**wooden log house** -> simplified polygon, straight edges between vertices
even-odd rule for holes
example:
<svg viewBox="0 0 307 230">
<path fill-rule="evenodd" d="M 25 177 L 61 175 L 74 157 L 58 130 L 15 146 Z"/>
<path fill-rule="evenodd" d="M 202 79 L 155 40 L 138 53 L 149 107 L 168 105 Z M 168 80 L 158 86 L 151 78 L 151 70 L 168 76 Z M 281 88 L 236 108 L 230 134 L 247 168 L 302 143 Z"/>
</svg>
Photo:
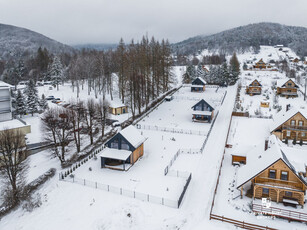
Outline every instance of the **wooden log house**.
<svg viewBox="0 0 307 230">
<path fill-rule="evenodd" d="M 214 115 L 214 108 L 207 102 L 203 99 L 201 100 L 193 106 L 192 107 L 193 110 L 192 115 L 192 121 L 195 122 L 206 122 L 211 123 L 212 120 Z"/>
<path fill-rule="evenodd" d="M 100 155 L 101 163 L 101 168 L 108 168 L 120 170 L 126 170 L 130 168 L 139 158 L 143 156 L 144 152 L 144 143 L 147 139 L 141 135 L 141 133 L 133 126 L 131 125 L 121 131 L 114 136 L 106 143 L 105 148 Z"/>
<path fill-rule="evenodd" d="M 110 102 L 109 108 L 109 112 L 114 115 L 119 115 L 123 114 L 128 113 L 128 107 L 122 103 L 121 102 L 117 102 L 114 101 Z"/>
<path fill-rule="evenodd" d="M 284 146 L 274 135 L 270 135 L 269 146 L 268 150 L 263 150 L 263 145 L 260 145 L 251 150 L 247 155 L 247 163 L 238 170 L 237 184 L 237 188 L 241 190 L 241 197 L 243 197 L 244 192 L 251 191 L 253 199 L 257 198 L 259 199 L 268 197 L 273 201 L 279 203 L 284 203 L 284 205 L 291 205 L 295 206 L 299 205 L 304 206 L 305 196 L 307 187 L 306 176 L 306 167 L 307 159 L 305 151 L 299 150 Z"/>
<path fill-rule="evenodd" d="M 298 95 L 297 89 L 300 87 L 291 79 L 288 79 L 287 81 L 278 85 L 276 93 L 278 95 L 283 96 L 288 98 L 289 97 L 297 97 Z"/>
<path fill-rule="evenodd" d="M 262 60 L 264 59 L 260 59 L 258 62 L 257 61 L 253 67 L 255 70 L 260 70 L 268 68 L 267 67 L 266 63 Z"/>
<path fill-rule="evenodd" d="M 246 88 L 246 93 L 250 95 L 251 96 L 256 95 L 260 95 L 262 90 L 262 86 L 258 80 L 256 79 L 252 81 Z"/>
<path fill-rule="evenodd" d="M 281 140 L 286 140 L 284 139 L 293 140 L 295 139 L 298 142 L 302 140 L 303 142 L 307 142 L 307 111 L 303 110 L 298 110 L 295 108 L 293 108 L 285 112 L 284 110 L 281 111 L 273 117 L 274 121 L 272 125 L 270 130 L 271 134 L 273 134 Z"/>
</svg>

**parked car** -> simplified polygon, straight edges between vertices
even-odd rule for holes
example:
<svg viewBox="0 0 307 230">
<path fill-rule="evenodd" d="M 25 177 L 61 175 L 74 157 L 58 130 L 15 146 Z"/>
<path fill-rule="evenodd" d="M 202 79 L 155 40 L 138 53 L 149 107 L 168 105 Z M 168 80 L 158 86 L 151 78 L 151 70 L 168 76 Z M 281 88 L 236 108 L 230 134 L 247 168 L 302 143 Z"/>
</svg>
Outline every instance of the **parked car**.
<svg viewBox="0 0 307 230">
<path fill-rule="evenodd" d="M 50 96 L 46 97 L 46 100 L 54 100 L 55 99 L 54 96 Z"/>
<path fill-rule="evenodd" d="M 61 102 L 61 99 L 59 98 L 54 98 L 52 101 L 52 103 L 57 103 Z"/>
</svg>

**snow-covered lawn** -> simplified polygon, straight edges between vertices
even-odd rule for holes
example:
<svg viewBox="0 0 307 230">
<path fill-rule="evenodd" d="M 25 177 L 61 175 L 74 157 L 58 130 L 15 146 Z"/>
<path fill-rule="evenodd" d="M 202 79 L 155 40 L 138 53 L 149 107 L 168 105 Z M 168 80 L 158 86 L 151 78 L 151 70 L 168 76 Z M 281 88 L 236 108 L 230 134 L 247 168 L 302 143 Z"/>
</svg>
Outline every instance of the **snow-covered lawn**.
<svg viewBox="0 0 307 230">
<path fill-rule="evenodd" d="M 287 220 L 279 219 L 272 219 L 271 217 L 259 216 L 254 215 L 251 209 L 252 199 L 244 195 L 242 200 L 240 197 L 240 191 L 236 188 L 237 186 L 236 182 L 238 166 L 232 166 L 231 161 L 231 153 L 243 153 L 238 151 L 246 150 L 247 151 L 259 143 L 263 143 L 263 148 L 265 138 L 269 136 L 269 127 L 272 120 L 268 119 L 252 118 L 233 117 L 231 128 L 229 135 L 228 144 L 232 144 L 232 148 L 227 148 L 226 151 L 219 184 L 214 208 L 213 212 L 218 215 L 223 215 L 229 218 L 238 219 L 247 222 L 280 229 L 306 229 L 305 224 L 293 222 L 289 223 Z M 299 209 L 292 208 L 292 211 L 304 212 L 307 213 L 306 207 L 303 209 L 297 208 Z M 284 205 L 279 205 L 272 201 L 272 206 L 287 209 Z"/>
</svg>

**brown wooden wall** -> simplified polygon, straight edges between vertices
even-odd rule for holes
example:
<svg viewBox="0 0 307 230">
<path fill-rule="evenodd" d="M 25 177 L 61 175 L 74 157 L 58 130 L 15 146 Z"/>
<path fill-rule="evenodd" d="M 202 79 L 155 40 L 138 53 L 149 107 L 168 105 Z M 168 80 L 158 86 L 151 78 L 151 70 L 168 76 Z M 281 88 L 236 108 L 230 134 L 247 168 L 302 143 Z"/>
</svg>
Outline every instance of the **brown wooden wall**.
<svg viewBox="0 0 307 230">
<path fill-rule="evenodd" d="M 143 144 L 136 149 L 135 150 L 131 155 L 131 163 L 133 164 L 142 156 L 143 156 L 144 151 L 144 147 L 143 145 L 145 144 Z"/>
</svg>

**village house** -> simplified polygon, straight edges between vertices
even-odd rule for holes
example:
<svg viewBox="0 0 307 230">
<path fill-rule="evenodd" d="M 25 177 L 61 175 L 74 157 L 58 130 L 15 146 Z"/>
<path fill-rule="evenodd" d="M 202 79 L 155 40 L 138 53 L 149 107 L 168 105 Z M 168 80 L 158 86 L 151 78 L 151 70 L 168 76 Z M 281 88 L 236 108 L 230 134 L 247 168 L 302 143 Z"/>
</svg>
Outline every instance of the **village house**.
<svg viewBox="0 0 307 230">
<path fill-rule="evenodd" d="M 105 148 L 100 155 L 101 164 L 101 168 L 109 168 L 119 170 L 128 170 L 144 153 L 144 143 L 147 139 L 141 135 L 141 134 L 134 126 L 130 125 L 124 129 L 119 132 L 114 136 L 106 143 Z"/>
<path fill-rule="evenodd" d="M 192 81 L 191 90 L 191 92 L 204 92 L 205 90 L 206 81 L 201 78 L 202 77 L 197 77 L 196 79 Z"/>
<path fill-rule="evenodd" d="M 259 95 L 261 94 L 262 86 L 258 80 L 256 79 L 252 81 L 246 88 L 246 93 L 252 96 L 255 95 Z"/>
<path fill-rule="evenodd" d="M 285 82 L 283 82 L 277 86 L 277 89 L 276 94 L 281 96 L 290 97 L 296 97 L 298 96 L 297 89 L 299 88 L 297 84 L 291 79 L 289 79 Z"/>
<path fill-rule="evenodd" d="M 192 121 L 195 122 L 206 122 L 211 123 L 212 120 L 214 115 L 214 108 L 207 102 L 203 99 L 201 100 L 193 106 L 192 107 L 193 110 L 192 115 Z"/>
<path fill-rule="evenodd" d="M 298 58 L 296 58 L 292 60 L 293 63 L 297 63 L 301 60 Z"/>
<path fill-rule="evenodd" d="M 273 117 L 274 121 L 272 125 L 270 130 L 271 134 L 273 134 L 281 140 L 294 140 L 294 139 L 299 142 L 300 141 L 307 141 L 307 111 L 302 110 L 298 110 L 295 108 L 293 108 L 287 111 L 283 110 L 278 113 Z"/>
<path fill-rule="evenodd" d="M 271 135 L 265 150 L 263 144 L 258 145 L 248 152 L 246 158 L 246 165 L 242 166 L 238 171 L 237 182 L 237 187 L 241 192 L 241 197 L 243 197 L 244 193 L 254 199 L 269 198 L 275 202 L 293 206 L 301 205 L 303 207 L 305 200 L 305 195 L 307 187 L 306 176 L 306 170 L 307 162 L 306 151 L 289 147 L 284 144 L 273 135 Z"/>
<path fill-rule="evenodd" d="M 110 101 L 109 108 L 109 112 L 114 115 L 118 115 L 128 113 L 128 107 L 122 103 L 121 102 L 117 102 L 113 101 L 111 103 Z"/>
<path fill-rule="evenodd" d="M 266 63 L 262 60 L 264 59 L 260 59 L 258 62 L 257 61 L 253 67 L 253 68 L 257 70 L 257 69 L 262 70 L 262 69 L 266 69 L 267 67 Z"/>
</svg>

